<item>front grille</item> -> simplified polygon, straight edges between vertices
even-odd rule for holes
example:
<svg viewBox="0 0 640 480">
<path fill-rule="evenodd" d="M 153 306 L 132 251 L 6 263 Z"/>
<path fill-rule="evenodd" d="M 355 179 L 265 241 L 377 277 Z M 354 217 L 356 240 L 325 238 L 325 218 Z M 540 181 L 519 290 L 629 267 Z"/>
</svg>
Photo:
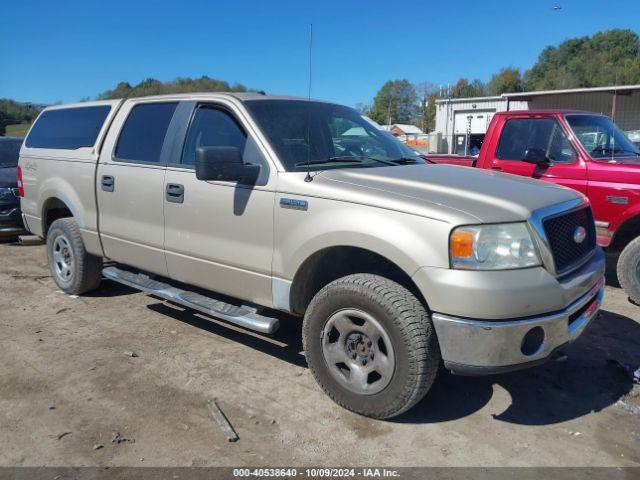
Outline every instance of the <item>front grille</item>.
<svg viewBox="0 0 640 480">
<path fill-rule="evenodd" d="M 565 272 L 575 265 L 579 264 L 591 254 L 595 247 L 596 241 L 596 235 L 595 226 L 592 213 L 590 208 L 586 207 L 572 212 L 558 215 L 544 220 L 543 223 L 554 260 L 557 274 L 560 274 Z M 574 239 L 575 232 L 578 227 L 583 227 L 586 231 L 586 237 L 581 243 L 577 243 Z"/>
</svg>

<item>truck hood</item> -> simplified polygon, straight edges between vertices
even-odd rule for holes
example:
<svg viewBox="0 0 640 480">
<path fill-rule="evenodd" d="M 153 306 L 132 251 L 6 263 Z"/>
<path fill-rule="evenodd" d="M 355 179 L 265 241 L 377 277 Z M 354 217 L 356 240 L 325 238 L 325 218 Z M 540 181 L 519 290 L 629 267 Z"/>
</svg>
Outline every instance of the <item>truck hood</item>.
<svg viewBox="0 0 640 480">
<path fill-rule="evenodd" d="M 347 198 L 353 196 L 345 192 L 350 190 L 357 195 L 355 201 L 431 217 L 452 223 L 467 222 L 493 223 L 526 220 L 535 210 L 563 202 L 581 198 L 581 194 L 573 190 L 547 182 L 486 170 L 450 165 L 409 165 L 392 167 L 326 170 L 319 176 L 325 182 L 340 183 L 351 188 L 331 189 L 335 192 L 342 190 Z"/>
</svg>

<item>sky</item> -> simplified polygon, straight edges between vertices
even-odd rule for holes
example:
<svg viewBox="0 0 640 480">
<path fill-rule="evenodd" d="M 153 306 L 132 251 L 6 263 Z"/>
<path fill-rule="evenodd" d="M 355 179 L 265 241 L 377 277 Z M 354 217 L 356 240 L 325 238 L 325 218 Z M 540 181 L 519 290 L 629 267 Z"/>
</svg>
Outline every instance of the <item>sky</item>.
<svg viewBox="0 0 640 480">
<path fill-rule="evenodd" d="M 502 67 L 513 66 L 525 69 L 533 65 L 542 49 L 572 37 L 590 35 L 604 29 L 629 28 L 640 33 L 640 0 L 595 0 L 427 1 L 401 2 L 373 0 L 260 1 L 248 0 L 219 2 L 214 0 L 96 1 L 88 0 L 0 1 L 0 97 L 39 103 L 70 102 L 97 95 L 124 80 L 133 85 L 151 76 L 165 82 L 180 77 L 208 76 L 272 93 L 307 96 L 309 84 L 309 25 L 313 23 L 312 96 L 349 105 L 369 104 L 385 80 L 403 78 L 415 83 L 451 84 L 461 77 L 486 81 Z"/>
</svg>

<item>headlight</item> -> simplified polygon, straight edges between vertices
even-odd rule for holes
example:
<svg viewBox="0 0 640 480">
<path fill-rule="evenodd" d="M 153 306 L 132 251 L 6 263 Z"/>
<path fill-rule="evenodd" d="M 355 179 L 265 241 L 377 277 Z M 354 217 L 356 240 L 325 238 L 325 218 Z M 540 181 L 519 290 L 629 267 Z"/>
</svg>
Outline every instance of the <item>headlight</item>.
<svg viewBox="0 0 640 480">
<path fill-rule="evenodd" d="M 459 227 L 452 232 L 450 239 L 450 248 L 452 267 L 458 269 L 485 270 L 499 270 L 523 268 L 541 265 L 541 261 L 534 244 L 529 231 L 525 223 L 511 223 L 507 224 L 497 224 Z"/>
</svg>

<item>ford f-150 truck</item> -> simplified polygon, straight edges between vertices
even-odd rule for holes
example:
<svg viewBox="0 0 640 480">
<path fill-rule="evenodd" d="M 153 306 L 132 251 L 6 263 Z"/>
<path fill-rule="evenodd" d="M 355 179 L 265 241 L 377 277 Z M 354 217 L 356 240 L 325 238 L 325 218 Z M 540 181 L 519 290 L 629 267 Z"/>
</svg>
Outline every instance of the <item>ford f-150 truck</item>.
<svg viewBox="0 0 640 480">
<path fill-rule="evenodd" d="M 438 163 L 461 165 L 505 172 L 534 178 L 570 187 L 579 191 L 589 198 L 595 219 L 598 243 L 612 252 L 620 253 L 617 266 L 617 273 L 621 285 L 634 303 L 640 303 L 640 151 L 612 121 L 604 115 L 580 111 L 561 110 L 502 111 L 494 115 L 477 158 L 452 155 L 427 155 L 428 159 Z"/>
<path fill-rule="evenodd" d="M 308 365 L 319 385 L 336 403 L 361 414 L 384 419 L 400 414 L 418 402 L 431 387 L 440 364 L 459 374 L 483 374 L 527 367 L 544 361 L 579 336 L 596 315 L 603 297 L 604 254 L 595 242 L 595 228 L 588 200 L 578 192 L 544 182 L 500 173 L 445 165 L 426 165 L 416 154 L 353 109 L 331 103 L 252 93 L 236 94 L 194 94 L 105 101 L 45 108 L 31 129 L 20 152 L 20 192 L 24 219 L 30 232 L 45 238 L 51 274 L 62 291 L 77 295 L 97 288 L 103 277 L 250 329 L 271 335 L 278 327 L 279 310 L 302 318 L 303 345 Z"/>
</svg>

